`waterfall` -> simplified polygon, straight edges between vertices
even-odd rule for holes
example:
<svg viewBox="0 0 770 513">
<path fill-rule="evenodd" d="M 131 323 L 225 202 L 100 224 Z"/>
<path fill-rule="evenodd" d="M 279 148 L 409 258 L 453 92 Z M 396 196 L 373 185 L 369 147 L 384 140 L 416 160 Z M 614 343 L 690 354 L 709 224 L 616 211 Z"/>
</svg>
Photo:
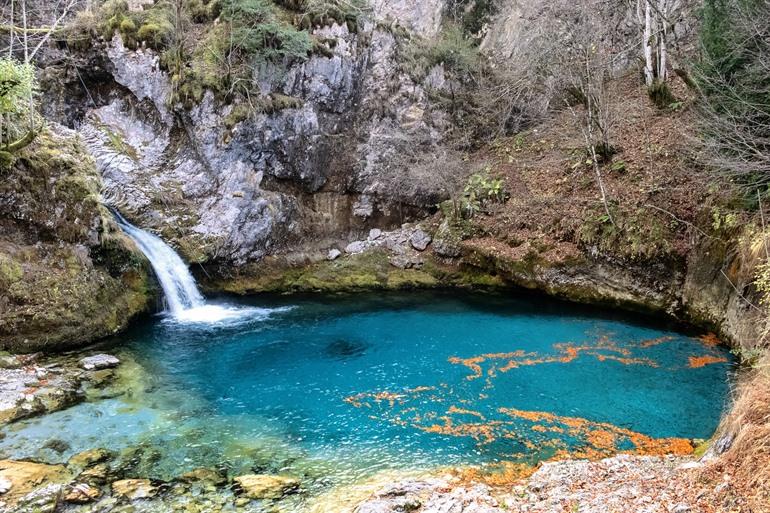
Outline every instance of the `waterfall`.
<svg viewBox="0 0 770 513">
<path fill-rule="evenodd" d="M 116 211 L 113 211 L 117 222 L 123 231 L 134 240 L 150 262 L 164 293 L 167 311 L 176 316 L 185 311 L 205 306 L 205 300 L 197 287 L 194 279 L 187 266 L 178 254 L 167 244 L 157 236 L 132 225 Z"/>
</svg>

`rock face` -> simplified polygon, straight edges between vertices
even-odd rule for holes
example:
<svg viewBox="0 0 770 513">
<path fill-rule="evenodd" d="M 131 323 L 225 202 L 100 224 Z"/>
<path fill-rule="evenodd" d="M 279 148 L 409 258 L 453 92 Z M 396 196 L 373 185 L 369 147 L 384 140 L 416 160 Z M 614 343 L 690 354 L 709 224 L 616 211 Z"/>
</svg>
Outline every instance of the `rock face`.
<svg viewBox="0 0 770 513">
<path fill-rule="evenodd" d="M 92 159 L 84 149 L 76 133 L 56 126 L 38 136 L 35 142 L 20 154 L 10 169 L 4 171 L 0 187 L 0 311 L 0 349 L 31 352 L 42 348 L 57 349 L 83 344 L 112 333 L 124 326 L 132 316 L 147 309 L 150 295 L 147 267 L 142 256 L 111 220 L 110 214 L 99 202 L 100 179 Z"/>
<path fill-rule="evenodd" d="M 373 2 L 371 17 L 355 32 L 339 24 L 314 28 L 313 37 L 329 43 L 330 50 L 284 70 L 267 65 L 254 76 L 264 100 L 288 99 L 269 112 L 241 115 L 242 106 L 224 104 L 209 93 L 191 109 L 171 105 L 171 79 L 160 67 L 158 54 L 148 49 L 128 50 L 117 36 L 98 51 L 99 57 L 80 56 L 100 63 L 100 73 L 109 72 L 110 81 L 100 76 L 86 79 L 112 83 L 112 95 L 97 100 L 100 106 L 89 111 L 80 130 L 104 178 L 104 198 L 138 226 L 157 232 L 179 250 L 188 261 L 220 264 L 227 269 L 260 260 L 263 256 L 337 243 L 343 248 L 348 241 L 364 236 L 375 225 L 389 228 L 432 209 L 444 193 L 437 188 L 415 195 L 398 186 L 411 169 L 396 159 L 407 151 L 438 145 L 450 124 L 448 114 L 430 100 L 431 93 L 451 87 L 439 65 L 429 73 L 431 78 L 420 81 L 405 71 L 402 61 L 404 39 L 387 26 L 392 23 L 425 37 L 436 36 L 445 6 L 444 0 Z"/>
</svg>

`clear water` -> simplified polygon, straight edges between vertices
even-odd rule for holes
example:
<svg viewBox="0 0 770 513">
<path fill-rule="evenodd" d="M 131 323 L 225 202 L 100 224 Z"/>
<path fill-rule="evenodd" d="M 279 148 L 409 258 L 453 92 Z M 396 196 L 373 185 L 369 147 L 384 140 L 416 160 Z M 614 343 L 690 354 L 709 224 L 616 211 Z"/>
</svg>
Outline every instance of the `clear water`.
<svg viewBox="0 0 770 513">
<path fill-rule="evenodd" d="M 129 394 L 85 403 L 68 410 L 8 427 L 0 439 L 0 456 L 63 459 L 84 448 L 142 446 L 152 451 L 140 472 L 167 479 L 198 466 L 226 466 L 233 472 L 283 472 L 300 476 L 309 488 L 353 481 L 384 469 L 414 469 L 459 464 L 479 464 L 513 459 L 534 462 L 557 454 L 649 449 L 661 438 L 707 438 L 715 431 L 726 397 L 731 360 L 721 347 L 643 320 L 531 297 L 433 292 L 326 297 L 260 297 L 240 306 L 242 313 L 211 323 L 155 318 L 147 319 L 103 348 L 135 361 L 144 371 L 142 381 Z M 52 437 L 66 440 L 70 447 L 60 455 L 41 448 Z"/>
</svg>

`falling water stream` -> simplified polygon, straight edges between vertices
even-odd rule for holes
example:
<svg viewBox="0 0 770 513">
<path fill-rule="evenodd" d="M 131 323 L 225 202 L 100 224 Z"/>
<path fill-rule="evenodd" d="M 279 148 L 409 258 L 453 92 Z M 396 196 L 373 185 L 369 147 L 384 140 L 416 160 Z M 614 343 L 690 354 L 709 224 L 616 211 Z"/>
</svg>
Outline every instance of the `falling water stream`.
<svg viewBox="0 0 770 513">
<path fill-rule="evenodd" d="M 252 308 L 236 308 L 226 305 L 212 304 L 206 301 L 197 287 L 195 280 L 188 267 L 179 255 L 158 236 L 132 225 L 119 212 L 112 210 L 116 220 L 123 231 L 133 240 L 148 259 L 163 290 L 167 316 L 168 320 L 184 322 L 218 322 L 228 319 L 250 315 L 256 310 Z"/>
</svg>

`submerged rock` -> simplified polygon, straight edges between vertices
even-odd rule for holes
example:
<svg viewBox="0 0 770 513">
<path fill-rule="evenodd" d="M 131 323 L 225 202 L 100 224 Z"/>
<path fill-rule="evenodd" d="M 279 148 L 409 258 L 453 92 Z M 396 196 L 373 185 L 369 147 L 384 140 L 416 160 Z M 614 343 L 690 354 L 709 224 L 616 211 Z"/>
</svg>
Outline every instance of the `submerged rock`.
<svg viewBox="0 0 770 513">
<path fill-rule="evenodd" d="M 226 477 L 219 472 L 215 470 L 207 468 L 198 468 L 183 474 L 179 478 L 180 481 L 191 483 L 198 482 L 209 483 L 217 486 L 222 485 L 226 482 Z"/>
<path fill-rule="evenodd" d="M 252 499 L 277 499 L 298 489 L 300 484 L 298 480 L 289 477 L 276 475 L 245 475 L 234 478 L 234 481 L 242 494 Z"/>
<path fill-rule="evenodd" d="M 120 360 L 116 357 L 106 354 L 100 354 L 92 356 L 86 357 L 80 360 L 80 366 L 86 370 L 99 370 L 112 368 L 116 367 L 120 364 Z"/>
</svg>

